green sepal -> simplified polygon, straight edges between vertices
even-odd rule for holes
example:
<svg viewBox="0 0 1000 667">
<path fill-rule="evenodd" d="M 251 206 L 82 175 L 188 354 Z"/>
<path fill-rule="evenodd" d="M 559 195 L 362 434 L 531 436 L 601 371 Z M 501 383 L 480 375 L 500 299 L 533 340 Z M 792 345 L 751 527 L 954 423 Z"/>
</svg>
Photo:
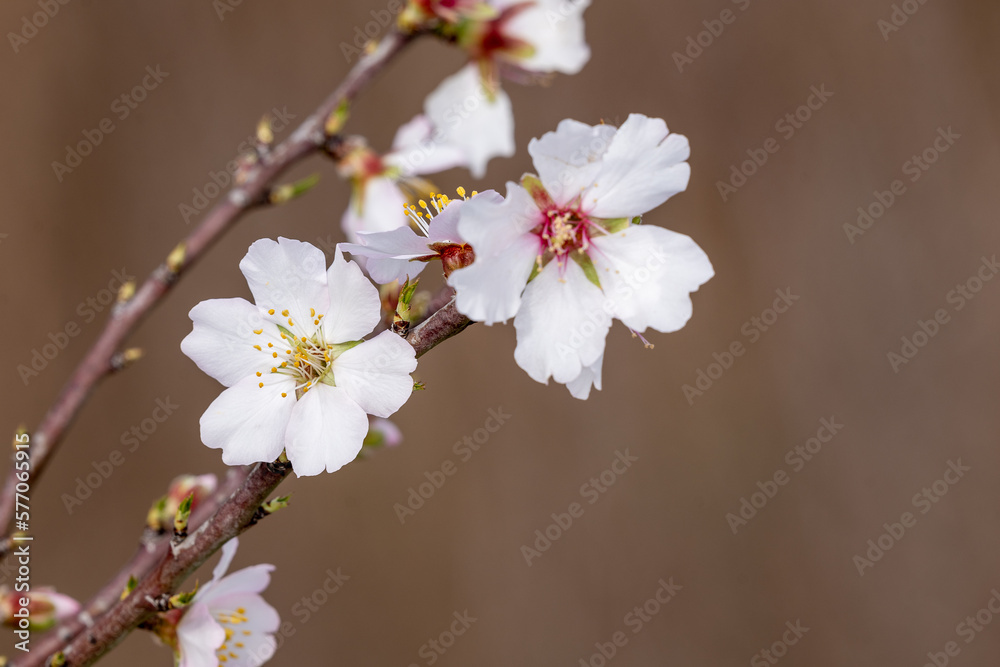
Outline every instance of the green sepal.
<svg viewBox="0 0 1000 667">
<path fill-rule="evenodd" d="M 614 219 L 598 220 L 598 224 L 610 234 L 614 234 L 624 230 L 630 226 L 631 222 L 630 218 L 618 218 Z"/>
<path fill-rule="evenodd" d="M 536 261 L 533 265 L 532 271 L 528 278 L 527 283 L 530 283 L 541 272 L 542 268 L 540 265 L 540 262 Z"/>
<path fill-rule="evenodd" d="M 597 271 L 590 256 L 584 252 L 574 252 L 569 255 L 580 267 L 589 281 L 599 288 L 602 288 Z"/>
</svg>

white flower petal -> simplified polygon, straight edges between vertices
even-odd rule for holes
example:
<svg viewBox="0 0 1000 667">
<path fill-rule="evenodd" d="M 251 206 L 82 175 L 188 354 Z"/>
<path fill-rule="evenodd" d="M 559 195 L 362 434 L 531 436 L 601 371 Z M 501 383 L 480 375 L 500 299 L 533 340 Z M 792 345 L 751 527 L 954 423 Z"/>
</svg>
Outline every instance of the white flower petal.
<svg viewBox="0 0 1000 667">
<path fill-rule="evenodd" d="M 476 259 L 473 264 L 452 273 L 447 282 L 456 290 L 456 308 L 471 319 L 490 324 L 507 320 L 515 315 L 520 305 L 522 293 L 541 249 L 539 237 L 528 231 L 541 222 L 541 215 L 527 191 L 513 183 L 508 183 L 508 197 L 502 200 L 492 191 L 481 193 L 464 203 L 458 225 L 459 234 L 475 249 Z"/>
<path fill-rule="evenodd" d="M 270 582 L 270 573 L 276 568 L 272 564 L 259 564 L 236 571 L 218 580 L 211 589 L 205 589 L 203 596 L 200 591 L 196 599 L 203 602 L 213 608 L 222 603 L 218 602 L 236 594 L 256 594 L 265 590 Z"/>
<path fill-rule="evenodd" d="M 517 336 L 515 359 L 519 366 L 538 382 L 547 383 L 550 376 L 562 384 L 577 379 L 584 367 L 592 365 L 603 353 L 607 334 L 611 323 L 611 317 L 602 306 L 605 300 L 601 290 L 587 279 L 582 269 L 574 261 L 569 261 L 562 267 L 552 260 L 526 288 L 521 306 L 514 320 Z"/>
<path fill-rule="evenodd" d="M 337 252 L 328 271 L 330 290 L 329 306 L 321 322 L 327 342 L 340 343 L 359 340 L 372 331 L 381 319 L 381 302 L 378 291 L 366 277 L 356 263 L 347 261 L 341 252 Z"/>
<path fill-rule="evenodd" d="M 425 100 L 425 112 L 435 126 L 442 131 L 441 142 L 460 149 L 465 155 L 470 170 L 474 177 L 480 178 L 485 174 L 487 162 L 494 157 L 509 157 L 515 154 L 514 131 L 514 119 L 510 99 L 504 91 L 497 89 L 492 100 L 484 88 L 478 66 L 472 62 L 455 74 L 445 79 Z"/>
<path fill-rule="evenodd" d="M 583 208 L 595 217 L 612 219 L 640 215 L 660 205 L 670 197 L 686 189 L 690 175 L 690 167 L 686 161 L 690 154 L 688 139 L 682 135 L 670 134 L 664 120 L 649 118 L 640 114 L 632 114 L 618 130 L 602 160 L 602 166 L 585 198 Z"/>
<path fill-rule="evenodd" d="M 427 239 L 428 243 L 442 242 L 463 243 L 464 239 L 459 232 L 458 225 L 461 218 L 461 212 L 467 200 L 457 199 L 452 201 L 441 212 L 433 217 L 429 222 Z M 490 190 L 476 195 L 474 198 L 480 201 L 493 201 L 497 203 L 502 202 L 502 197 L 494 191 Z"/>
<path fill-rule="evenodd" d="M 308 335 L 316 328 L 309 326 L 307 318 L 311 307 L 322 313 L 328 304 L 328 296 L 326 276 L 326 260 L 323 252 L 311 244 L 280 237 L 277 242 L 270 239 L 260 239 L 250 246 L 247 254 L 240 263 L 240 267 L 254 296 L 256 305 L 267 320 L 287 326 L 288 316 L 282 317 L 282 311 L 288 310 L 292 319 L 301 323 Z M 264 312 L 274 308 L 276 315 L 268 316 Z"/>
<path fill-rule="evenodd" d="M 274 330 L 274 325 L 264 319 L 257 307 L 242 298 L 204 300 L 191 309 L 189 315 L 193 323 L 193 330 L 181 341 L 181 351 L 196 363 L 201 370 L 227 387 L 259 370 L 266 362 L 252 346 L 260 343 L 261 336 L 253 333 L 257 330 Z"/>
<path fill-rule="evenodd" d="M 397 280 L 401 282 L 408 277 L 416 277 L 426 266 L 426 262 L 411 262 L 410 259 L 435 254 L 427 247 L 428 239 L 417 235 L 410 227 L 401 227 L 388 232 L 358 233 L 358 244 L 339 244 L 338 249 L 350 253 L 356 257 L 365 257 L 367 271 L 372 280 L 380 284 L 387 284 Z"/>
<path fill-rule="evenodd" d="M 257 462 L 269 462 L 275 460 L 284 446 L 284 435 L 295 401 L 294 380 L 282 375 L 264 373 L 261 378 L 251 375 L 222 392 L 203 414 L 200 421 L 202 442 L 208 447 L 223 450 L 222 459 L 227 465 L 246 465 Z M 264 382 L 264 387 L 259 389 L 258 382 Z M 281 398 L 282 392 L 286 393 L 287 397 Z"/>
<path fill-rule="evenodd" d="M 233 560 L 238 549 L 239 543 L 238 537 L 235 537 L 223 545 L 220 559 L 213 571 L 213 577 L 212 582 L 215 583 L 224 577 Z"/>
<path fill-rule="evenodd" d="M 591 187 L 602 166 L 601 160 L 618 130 L 611 125 L 590 126 L 571 119 L 565 119 L 559 123 L 556 131 L 547 133 L 540 138 L 534 138 L 529 143 L 528 150 L 542 183 L 556 204 L 567 205 Z"/>
<path fill-rule="evenodd" d="M 641 333 L 648 327 L 663 332 L 676 331 L 684 326 L 692 314 L 692 305 L 689 293 L 695 291 L 715 274 L 706 253 L 689 237 L 663 228 L 650 225 L 631 226 L 616 234 L 593 238 L 591 256 L 604 290 L 613 303 L 614 315 L 630 328 Z"/>
<path fill-rule="evenodd" d="M 226 640 L 225 630 L 216 622 L 207 606 L 200 604 L 192 604 L 185 612 L 177 627 L 177 633 L 180 656 L 178 667 L 218 667 L 219 662 L 215 652 Z"/>
<path fill-rule="evenodd" d="M 577 74 L 590 59 L 590 50 L 585 40 L 583 12 L 590 5 L 590 0 L 535 0 L 535 6 L 518 14 L 504 26 L 504 34 L 520 39 L 534 46 L 535 50 L 530 57 L 518 61 L 518 65 L 526 69 L 539 72 L 559 72 L 567 74 Z"/>
<path fill-rule="evenodd" d="M 575 379 L 565 384 L 573 397 L 582 400 L 586 400 L 589 396 L 592 388 L 601 389 L 602 379 L 602 375 L 603 353 L 594 363 L 583 368 L 579 376 Z"/>
<path fill-rule="evenodd" d="M 409 374 L 416 369 L 417 363 L 413 347 L 399 336 L 389 331 L 385 331 L 377 336 L 343 353 L 334 361 L 333 368 L 334 377 L 337 387 L 343 388 L 354 401 L 367 413 L 379 417 L 388 417 L 399 409 L 412 394 L 413 382 Z M 367 422 L 362 431 L 362 439 L 367 431 Z"/>
<path fill-rule="evenodd" d="M 355 459 L 360 451 L 368 429 L 368 420 L 364 410 L 350 397 L 345 389 L 322 384 L 313 386 L 298 402 L 287 431 L 287 455 L 299 477 L 319 474 L 325 471 L 334 472 Z"/>
<path fill-rule="evenodd" d="M 384 177 L 371 177 L 364 183 L 361 201 L 358 201 L 353 197 L 342 219 L 342 227 L 350 240 L 357 241 L 357 232 L 382 232 L 392 230 L 407 225 L 408 220 L 403 207 L 406 201 L 395 180 Z"/>
<path fill-rule="evenodd" d="M 258 595 L 243 594 L 232 596 L 224 601 L 226 607 L 214 611 L 224 614 L 230 614 L 240 608 L 245 612 L 239 615 L 248 620 L 229 626 L 234 634 L 226 643 L 225 655 L 227 659 L 225 663 L 221 663 L 221 667 L 259 667 L 273 657 L 276 642 L 273 636 L 280 626 L 280 618 L 277 612 Z"/>
<path fill-rule="evenodd" d="M 385 163 L 398 168 L 404 176 L 410 176 L 434 173 L 457 167 L 468 167 L 465 153 L 458 147 L 445 142 L 445 133 L 437 130 L 429 118 L 424 115 L 418 115 L 398 130 L 393 146 L 393 151 L 382 158 Z"/>
</svg>

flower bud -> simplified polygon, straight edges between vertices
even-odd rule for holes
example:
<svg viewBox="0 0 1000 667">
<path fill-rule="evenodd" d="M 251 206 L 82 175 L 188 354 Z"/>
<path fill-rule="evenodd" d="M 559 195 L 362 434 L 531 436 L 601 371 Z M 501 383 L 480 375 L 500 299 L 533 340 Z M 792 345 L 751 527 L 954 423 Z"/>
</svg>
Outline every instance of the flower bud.
<svg viewBox="0 0 1000 667">
<path fill-rule="evenodd" d="M 40 588 L 30 592 L 15 592 L 6 587 L 0 587 L 0 618 L 3 624 L 13 628 L 37 630 L 41 631 L 49 629 L 58 622 L 73 616 L 80 611 L 80 604 L 71 597 L 57 593 L 53 588 Z"/>
<path fill-rule="evenodd" d="M 192 512 L 201 501 L 215 491 L 218 483 L 215 475 L 207 474 L 202 476 L 184 475 L 179 476 L 172 481 L 166 496 L 154 503 L 148 514 L 147 523 L 150 528 L 158 532 L 172 530 L 174 526 L 174 520 L 178 510 L 181 505 L 189 495 L 193 494 L 191 507 Z"/>
</svg>

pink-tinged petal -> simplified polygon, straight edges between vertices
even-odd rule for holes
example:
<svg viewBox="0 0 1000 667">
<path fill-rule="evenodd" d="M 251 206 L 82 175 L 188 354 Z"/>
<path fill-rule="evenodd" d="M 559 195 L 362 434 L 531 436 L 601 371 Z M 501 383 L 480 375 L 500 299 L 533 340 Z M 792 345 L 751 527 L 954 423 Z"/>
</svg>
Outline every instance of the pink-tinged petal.
<svg viewBox="0 0 1000 667">
<path fill-rule="evenodd" d="M 542 216 L 528 192 L 516 184 L 508 183 L 508 197 L 500 202 L 494 192 L 483 192 L 464 203 L 458 225 L 459 233 L 475 249 L 476 259 L 472 265 L 455 271 L 448 279 L 448 284 L 456 290 L 456 308 L 469 318 L 489 325 L 507 320 L 515 315 L 521 303 L 521 295 L 541 250 L 539 238 L 529 231 L 542 221 Z"/>
<path fill-rule="evenodd" d="M 505 25 L 504 32 L 508 36 L 525 41 L 534 47 L 534 53 L 527 58 L 519 60 L 517 64 L 526 69 L 538 72 L 559 72 L 572 75 L 578 73 L 590 59 L 590 50 L 585 40 L 583 12 L 590 5 L 590 0 L 535 0 L 535 6 L 517 15 Z"/>
<path fill-rule="evenodd" d="M 350 397 L 345 389 L 324 384 L 317 384 L 305 393 L 298 403 L 290 421 L 287 434 L 287 455 L 299 477 L 319 474 L 325 471 L 334 472 L 355 459 L 362 448 L 363 441 L 368 431 L 368 420 L 364 410 Z"/>
<path fill-rule="evenodd" d="M 284 434 L 295 402 L 294 381 L 286 376 L 264 372 L 261 378 L 252 375 L 222 392 L 203 414 L 200 421 L 202 442 L 209 447 L 223 450 L 222 459 L 228 465 L 246 465 L 258 462 L 269 462 L 276 459 L 284 447 Z M 262 389 L 257 385 L 261 382 L 265 385 Z"/>
<path fill-rule="evenodd" d="M 441 143 L 459 148 L 465 156 L 470 170 L 476 179 L 485 175 L 487 162 L 494 157 L 509 157 L 515 154 L 516 147 L 514 141 L 514 119 L 510 99 L 503 90 L 498 89 L 491 96 L 484 87 L 478 66 L 472 62 L 454 75 L 445 79 L 426 99 L 425 112 L 435 127 L 441 129 Z"/>
<path fill-rule="evenodd" d="M 261 337 L 265 338 L 263 346 L 269 341 L 281 340 L 270 334 L 278 332 L 272 323 L 264 319 L 258 308 L 241 298 L 207 300 L 196 305 L 189 313 L 194 329 L 181 342 L 181 351 L 194 361 L 201 370 L 227 387 L 252 374 L 267 364 L 266 359 L 252 346 L 261 344 Z M 267 330 L 267 335 L 253 332 Z"/>
<path fill-rule="evenodd" d="M 390 448 L 396 447 L 402 444 L 403 440 L 403 434 L 400 428 L 393 422 L 387 419 L 381 418 L 371 418 L 369 425 L 369 434 L 374 445 Z"/>
<path fill-rule="evenodd" d="M 305 325 L 311 308 L 322 312 L 328 304 L 328 294 L 326 278 L 326 260 L 322 251 L 311 244 L 280 237 L 277 242 L 270 239 L 261 239 L 252 244 L 247 254 L 240 263 L 240 267 L 246 278 L 257 305 L 264 318 L 287 327 L 288 317 Z M 310 333 L 316 329 L 306 326 L 304 330 Z M 275 315 L 266 314 L 269 309 L 275 309 Z M 290 311 L 288 316 L 281 315 L 284 310 Z"/>
<path fill-rule="evenodd" d="M 540 138 L 531 139 L 528 149 L 541 181 L 555 202 L 560 205 L 567 205 L 573 202 L 591 187 L 602 166 L 601 159 L 607 151 L 617 131 L 613 126 L 607 125 L 590 126 L 575 120 L 567 119 L 560 122 L 556 131 L 547 133 Z"/>
<path fill-rule="evenodd" d="M 575 262 L 569 261 L 562 267 L 552 260 L 526 288 L 521 306 L 514 320 L 517 336 L 515 359 L 519 366 L 538 382 L 547 383 L 550 377 L 561 383 L 567 383 L 577 378 L 585 367 L 593 364 L 604 353 L 605 339 L 611 323 L 611 317 L 604 309 L 604 298 L 601 289 L 588 280 L 583 271 Z"/>
<path fill-rule="evenodd" d="M 178 667 L 218 667 L 219 662 L 215 651 L 226 641 L 226 633 L 222 627 L 212 616 L 207 606 L 195 603 L 187 609 L 177 627 L 178 646 L 180 655 Z"/>
<path fill-rule="evenodd" d="M 67 595 L 59 593 L 53 590 L 46 590 L 46 595 L 53 608 L 55 619 L 61 621 L 76 615 L 80 611 L 81 607 L 79 602 L 73 598 Z"/>
<path fill-rule="evenodd" d="M 648 327 L 663 332 L 676 331 L 684 326 L 692 314 L 692 305 L 689 293 L 695 291 L 715 274 L 706 253 L 688 236 L 651 225 L 630 226 L 621 232 L 592 239 L 593 248 L 590 254 L 605 292 L 613 303 L 614 315 L 630 328 L 640 333 Z"/>
<path fill-rule="evenodd" d="M 340 343 L 359 340 L 372 331 L 381 319 L 381 302 L 378 291 L 364 275 L 357 263 L 346 260 L 342 253 L 337 252 L 328 271 L 328 279 L 330 287 L 330 303 L 321 321 L 326 341 L 332 343 Z"/>
<path fill-rule="evenodd" d="M 413 347 L 399 336 L 389 331 L 385 331 L 377 336 L 343 353 L 334 361 L 333 368 L 334 377 L 337 387 L 343 388 L 354 401 L 367 413 L 379 417 L 388 417 L 399 409 L 412 394 L 413 382 L 409 374 L 416 369 L 417 363 Z M 362 439 L 367 432 L 367 421 L 361 433 Z"/>
<path fill-rule="evenodd" d="M 257 564 L 234 572 L 217 581 L 213 587 L 205 590 L 203 595 L 196 596 L 196 601 L 203 602 L 213 609 L 223 604 L 232 596 L 238 594 L 258 594 L 265 590 L 270 582 L 270 573 L 276 568 L 272 564 Z"/>
<path fill-rule="evenodd" d="M 349 239 L 356 242 L 358 232 L 380 232 L 389 231 L 407 225 L 408 220 L 403 207 L 406 201 L 395 180 L 384 177 L 371 177 L 364 183 L 361 200 L 352 199 L 350 204 L 342 219 L 342 226 Z"/>
<path fill-rule="evenodd" d="M 468 166 L 464 153 L 459 147 L 445 143 L 445 132 L 437 130 L 428 117 L 424 115 L 418 115 L 398 130 L 393 146 L 393 151 L 382 158 L 385 163 L 399 169 L 404 176 L 430 174 L 453 168 Z"/>
<path fill-rule="evenodd" d="M 586 400 L 589 396 L 593 387 L 600 391 L 602 387 L 602 375 L 603 353 L 594 363 L 583 368 L 579 376 L 575 379 L 565 384 L 573 397 L 582 400 Z"/>
<path fill-rule="evenodd" d="M 602 166 L 592 187 L 585 196 L 583 208 L 593 216 L 610 219 L 640 215 L 660 205 L 670 197 L 686 189 L 690 176 L 690 167 L 686 162 L 691 152 L 686 136 L 669 133 L 666 123 L 660 119 L 649 118 L 640 114 L 632 114 L 618 130 L 602 160 Z"/>
</svg>

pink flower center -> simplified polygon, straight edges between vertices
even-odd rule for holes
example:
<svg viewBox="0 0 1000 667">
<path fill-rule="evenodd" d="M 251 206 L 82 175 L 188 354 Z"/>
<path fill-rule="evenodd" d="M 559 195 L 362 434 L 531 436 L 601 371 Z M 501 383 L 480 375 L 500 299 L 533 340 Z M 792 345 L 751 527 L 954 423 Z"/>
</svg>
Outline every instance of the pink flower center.
<svg viewBox="0 0 1000 667">
<path fill-rule="evenodd" d="M 553 208 L 543 212 L 544 218 L 543 222 L 535 228 L 534 233 L 538 235 L 542 244 L 539 260 L 555 258 L 562 263 L 567 255 L 573 251 L 586 252 L 590 245 L 590 229 L 591 221 L 577 209 L 563 209 Z"/>
</svg>

